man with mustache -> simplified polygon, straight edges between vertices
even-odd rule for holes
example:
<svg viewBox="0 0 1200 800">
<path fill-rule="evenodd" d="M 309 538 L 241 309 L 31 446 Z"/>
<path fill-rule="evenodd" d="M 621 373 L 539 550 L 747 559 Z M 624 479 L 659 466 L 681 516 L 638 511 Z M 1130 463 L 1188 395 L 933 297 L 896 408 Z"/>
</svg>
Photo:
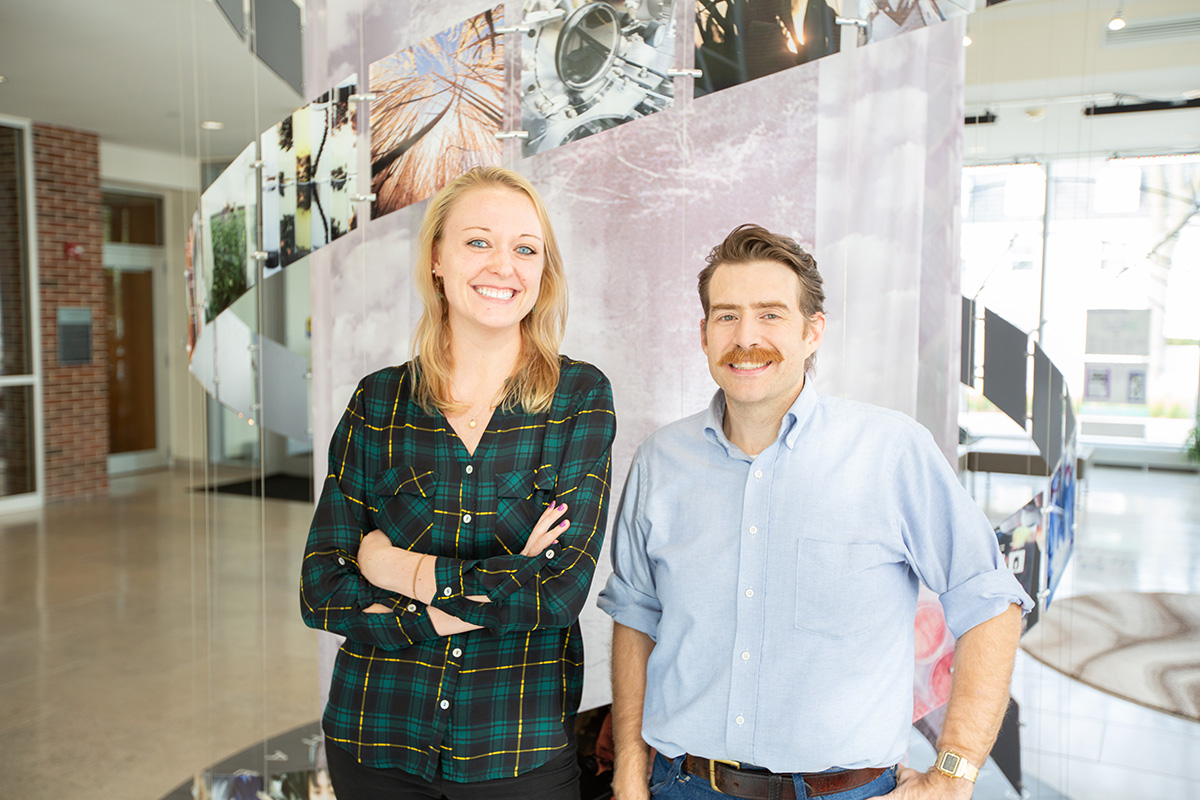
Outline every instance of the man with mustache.
<svg viewBox="0 0 1200 800">
<path fill-rule="evenodd" d="M 702 346 L 718 389 L 708 409 L 657 431 L 638 449 L 626 483 L 612 545 L 613 571 L 599 605 L 614 618 L 613 673 L 616 800 L 685 798 L 967 798 L 978 768 L 984 763 L 1003 719 L 1022 616 L 1033 605 L 1001 558 L 992 526 L 964 490 L 926 429 L 898 412 L 818 394 L 809 371 L 825 330 L 822 281 L 813 258 L 789 238 L 743 224 L 711 252 L 699 277 Z M 936 766 L 925 773 L 896 766 L 906 752 L 912 713 L 915 611 L 919 581 L 938 593 L 958 642 L 952 688 Z"/>
</svg>

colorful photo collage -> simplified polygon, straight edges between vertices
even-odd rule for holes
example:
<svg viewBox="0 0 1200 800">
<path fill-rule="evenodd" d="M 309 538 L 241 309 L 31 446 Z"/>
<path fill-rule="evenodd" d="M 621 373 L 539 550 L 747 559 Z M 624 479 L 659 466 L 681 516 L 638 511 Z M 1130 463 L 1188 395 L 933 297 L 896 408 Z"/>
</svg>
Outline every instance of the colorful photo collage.
<svg viewBox="0 0 1200 800">
<path fill-rule="evenodd" d="M 862 4 L 867 9 L 859 19 L 840 0 L 695 0 L 695 67 L 703 73 L 696 80 L 694 94 L 698 97 L 803 64 L 842 51 L 844 37 L 854 37 L 856 47 L 889 39 L 898 34 L 930 26 L 949 19 L 973 13 L 980 4 L 973 0 L 870 0 Z M 988 6 L 1001 0 L 989 0 Z"/>
<path fill-rule="evenodd" d="M 915 656 L 913 722 L 933 717 L 929 722 L 940 730 L 940 723 L 936 719 L 936 712 L 944 706 L 949 698 L 955 639 L 947 626 L 943 608 L 937 595 L 922 584 L 919 591 L 914 628 Z"/>
<path fill-rule="evenodd" d="M 501 145 L 496 136 L 503 128 L 503 96 L 505 85 L 504 34 L 496 30 L 503 26 L 503 5 L 499 5 L 369 65 L 369 85 L 371 94 L 370 127 L 371 191 L 376 196 L 371 208 L 373 219 L 430 197 L 455 178 L 477 166 L 501 165 Z"/>
<path fill-rule="evenodd" d="M 1077 448 L 1076 439 L 1071 439 L 1064 445 L 1063 456 L 1055 472 L 1051 477 L 1046 538 L 1046 608 L 1050 604 L 1060 582 L 1073 550 L 1077 496 L 1076 456 Z"/>
<path fill-rule="evenodd" d="M 240 770 L 234 774 L 196 775 L 192 787 L 192 796 L 198 800 L 274 800 L 336 800 L 328 770 L 323 768 L 278 773 L 265 778 L 262 774 L 248 770 Z"/>
<path fill-rule="evenodd" d="M 202 305 L 204 325 L 212 321 L 257 282 L 257 265 L 252 256 L 257 238 L 257 178 L 254 163 L 256 159 L 255 145 L 251 144 L 244 149 L 203 193 L 200 200 L 200 265 L 194 264 L 196 300 Z"/>
<path fill-rule="evenodd" d="M 671 107 L 674 103 L 674 81 L 669 72 L 675 65 L 676 35 L 675 0 L 592 2 L 585 0 L 527 2 L 521 25 L 529 30 L 521 39 L 521 128 L 529 135 L 522 144 L 525 158 Z"/>
<path fill-rule="evenodd" d="M 1044 493 L 1040 493 L 1024 506 L 999 524 L 996 529 L 997 537 L 1001 552 L 1009 568 L 1028 595 L 1035 600 L 1035 607 L 1025 618 L 1026 630 L 1032 628 L 1038 620 L 1041 611 L 1037 603 L 1041 587 L 1041 567 L 1042 555 L 1046 547 L 1046 533 L 1043 516 Z"/>
<path fill-rule="evenodd" d="M 350 99 L 357 91 L 357 76 L 352 76 L 263 133 L 260 140 L 262 157 L 263 250 L 267 255 L 263 275 L 269 276 L 291 263 L 341 237 L 357 226 L 353 199 L 357 173 L 357 148 L 356 103 Z"/>
</svg>

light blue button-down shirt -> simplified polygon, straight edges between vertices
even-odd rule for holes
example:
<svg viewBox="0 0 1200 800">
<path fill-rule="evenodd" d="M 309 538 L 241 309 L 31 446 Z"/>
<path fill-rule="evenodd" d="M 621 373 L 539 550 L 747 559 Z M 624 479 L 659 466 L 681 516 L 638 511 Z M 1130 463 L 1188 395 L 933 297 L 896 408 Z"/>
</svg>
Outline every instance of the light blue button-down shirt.
<svg viewBox="0 0 1200 800">
<path fill-rule="evenodd" d="M 724 397 L 718 390 L 708 410 L 658 430 L 639 447 L 626 483 L 612 545 L 613 572 L 598 604 L 619 623 L 646 633 L 657 642 L 648 662 L 643 738 L 664 755 L 731 759 L 785 773 L 893 765 L 905 754 L 913 710 L 914 620 L 919 580 L 940 594 L 950 629 L 957 636 L 1018 602 L 1030 610 L 1032 602 L 1003 563 L 993 530 L 923 427 L 901 413 L 818 394 L 811 379 L 783 419 L 778 438 L 756 458 L 746 455 L 723 434 Z"/>
</svg>

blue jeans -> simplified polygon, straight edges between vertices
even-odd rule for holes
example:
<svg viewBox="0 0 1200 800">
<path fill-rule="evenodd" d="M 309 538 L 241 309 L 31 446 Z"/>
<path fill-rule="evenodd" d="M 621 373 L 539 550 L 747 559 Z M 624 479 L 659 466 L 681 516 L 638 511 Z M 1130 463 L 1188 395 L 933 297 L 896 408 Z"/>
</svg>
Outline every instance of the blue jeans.
<svg viewBox="0 0 1200 800">
<path fill-rule="evenodd" d="M 711 800 L 722 797 L 728 800 L 729 796 L 715 791 L 706 779 L 681 772 L 683 756 L 671 760 L 658 753 L 655 759 L 650 788 L 651 797 L 669 800 Z M 874 780 L 855 789 L 821 796 L 820 800 L 860 800 L 886 795 L 896 787 L 896 767 L 890 767 Z M 807 796 L 802 781 L 798 775 L 794 777 L 797 800 L 805 800 Z"/>
</svg>

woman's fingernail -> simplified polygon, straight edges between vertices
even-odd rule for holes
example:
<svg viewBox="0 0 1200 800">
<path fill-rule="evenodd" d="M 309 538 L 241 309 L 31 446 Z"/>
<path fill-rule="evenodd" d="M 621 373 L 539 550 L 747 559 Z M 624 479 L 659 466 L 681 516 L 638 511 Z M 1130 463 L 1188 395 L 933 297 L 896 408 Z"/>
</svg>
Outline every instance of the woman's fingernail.
<svg viewBox="0 0 1200 800">
<path fill-rule="evenodd" d="M 569 524 L 569 520 L 563 520 L 559 525 L 558 527 L 562 528 L 566 528 Z"/>
</svg>

